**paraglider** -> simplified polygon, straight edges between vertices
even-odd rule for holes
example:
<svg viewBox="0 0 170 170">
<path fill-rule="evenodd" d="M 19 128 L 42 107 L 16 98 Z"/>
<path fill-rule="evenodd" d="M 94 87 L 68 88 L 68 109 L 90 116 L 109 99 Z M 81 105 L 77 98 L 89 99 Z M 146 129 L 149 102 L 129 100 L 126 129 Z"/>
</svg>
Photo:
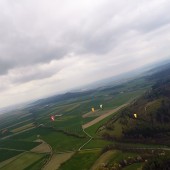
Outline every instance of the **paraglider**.
<svg viewBox="0 0 170 170">
<path fill-rule="evenodd" d="M 101 104 L 100 103 L 100 108 L 103 109 L 103 105 Z"/>
<path fill-rule="evenodd" d="M 53 115 L 50 117 L 51 121 L 55 121 L 55 116 Z"/>
<path fill-rule="evenodd" d="M 92 108 L 92 112 L 96 111 L 94 110 L 96 109 Z"/>
<path fill-rule="evenodd" d="M 134 114 L 134 117 L 137 118 L 137 114 Z"/>
</svg>

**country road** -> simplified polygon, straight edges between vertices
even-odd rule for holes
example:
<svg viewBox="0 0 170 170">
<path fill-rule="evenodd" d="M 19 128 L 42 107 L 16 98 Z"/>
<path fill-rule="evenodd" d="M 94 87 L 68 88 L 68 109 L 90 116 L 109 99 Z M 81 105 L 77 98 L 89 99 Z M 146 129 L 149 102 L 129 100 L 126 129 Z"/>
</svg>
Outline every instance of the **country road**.
<svg viewBox="0 0 170 170">
<path fill-rule="evenodd" d="M 94 138 L 86 132 L 85 131 L 83 128 L 83 132 L 89 137 L 91 138 L 79 148 L 78 151 L 79 151 L 86 145 Z"/>
<path fill-rule="evenodd" d="M 122 105 L 104 114 L 89 122 L 83 125 L 82 126 L 83 129 L 85 129 L 97 123 L 107 117 L 111 115 L 121 109 L 129 104 L 130 103 L 126 103 Z"/>
<path fill-rule="evenodd" d="M 85 131 L 85 128 L 87 128 L 97 123 L 107 117 L 111 115 L 119 110 L 124 107 L 128 105 L 129 103 L 130 102 L 126 103 L 116 108 L 115 108 L 104 114 L 89 122 L 83 125 L 82 126 L 83 131 L 90 139 L 79 148 L 78 151 L 79 151 L 93 139 L 93 137 Z"/>
</svg>

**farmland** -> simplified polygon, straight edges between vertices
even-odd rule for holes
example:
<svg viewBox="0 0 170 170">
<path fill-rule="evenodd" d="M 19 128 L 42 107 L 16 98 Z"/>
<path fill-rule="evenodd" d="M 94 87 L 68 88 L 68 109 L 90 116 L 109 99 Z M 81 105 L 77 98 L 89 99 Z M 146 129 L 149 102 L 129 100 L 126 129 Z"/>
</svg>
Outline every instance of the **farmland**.
<svg viewBox="0 0 170 170">
<path fill-rule="evenodd" d="M 33 153 L 25 153 L 23 154 L 15 160 L 13 161 L 1 168 L 3 170 L 3 169 L 5 170 L 9 170 L 14 168 L 12 167 L 14 167 L 19 170 L 20 169 L 24 169 L 32 165 L 33 163 L 38 161 L 44 157 L 44 155 L 37 154 Z"/>
<path fill-rule="evenodd" d="M 73 95 L 74 98 L 57 102 L 48 101 L 43 101 L 43 104 L 39 103 L 19 111 L 15 111 L 15 114 L 9 113 L 3 116 L 1 127 L 1 134 L 0 147 L 2 152 L 1 163 L 0 165 L 1 169 L 9 169 L 14 166 L 18 167 L 22 167 L 22 169 L 51 169 L 55 167 L 61 170 L 70 169 L 94 169 L 100 166 L 103 161 L 107 162 L 108 166 L 118 163 L 123 159 L 126 159 L 130 156 L 137 156 L 137 153 L 125 152 L 115 148 L 117 141 L 106 140 L 103 136 L 103 132 L 105 132 L 105 127 L 110 120 L 117 120 L 122 109 L 141 96 L 148 90 L 150 89 L 152 82 L 145 81 L 142 77 L 142 80 L 138 79 L 115 87 L 91 91 L 87 93 L 79 94 L 76 96 L 72 94 L 67 94 L 68 98 Z M 114 129 L 109 133 L 116 135 L 117 137 L 121 137 L 122 129 L 118 120 L 114 125 Z M 135 164 L 130 166 L 124 167 L 127 169 L 132 167 L 140 167 L 141 163 L 135 161 Z M 103 152 L 103 149 L 110 145 L 114 146 L 111 151 Z M 55 120 L 51 121 L 50 116 L 55 115 Z M 103 104 L 103 109 L 99 108 L 100 104 Z M 96 109 L 93 113 L 91 110 L 92 107 Z"/>
<path fill-rule="evenodd" d="M 15 150 L 25 150 L 27 151 L 39 145 L 41 143 L 37 142 L 33 142 L 25 141 L 19 140 L 21 141 L 15 140 L 3 140 L 1 141 L 0 142 L 0 148 L 17 149 Z"/>
<path fill-rule="evenodd" d="M 21 151 L 17 151 L 4 149 L 0 149 L 1 157 L 0 158 L 0 162 L 4 161 L 17 155 L 23 152 Z"/>
<path fill-rule="evenodd" d="M 83 169 L 86 170 L 90 169 L 90 168 L 93 164 L 93 163 L 99 156 L 100 151 L 98 150 L 95 150 L 91 151 L 80 151 L 80 152 L 75 154 L 71 159 L 62 165 L 59 169 L 60 170 L 69 170 L 67 169 L 73 170 L 78 169 L 82 169 L 82 165 L 83 165 Z"/>
</svg>

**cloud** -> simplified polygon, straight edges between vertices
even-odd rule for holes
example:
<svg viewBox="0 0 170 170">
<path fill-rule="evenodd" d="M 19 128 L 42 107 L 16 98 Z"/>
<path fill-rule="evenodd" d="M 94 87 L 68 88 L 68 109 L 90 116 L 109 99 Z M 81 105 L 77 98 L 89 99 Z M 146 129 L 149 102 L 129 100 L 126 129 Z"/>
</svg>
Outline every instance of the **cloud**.
<svg viewBox="0 0 170 170">
<path fill-rule="evenodd" d="M 74 0 L 65 0 L 61 1 L 57 0 L 23 0 L 18 0 L 14 1 L 10 0 L 0 0 L 0 81 L 3 82 L 0 86 L 1 95 L 0 102 L 6 105 L 16 102 L 14 99 L 18 93 L 21 96 L 18 102 L 41 97 L 56 93 L 111 76 L 130 70 L 169 56 L 170 52 L 169 48 L 170 38 L 170 17 L 169 12 L 170 2 L 167 0 L 144 0 L 140 1 L 130 0 L 125 1 L 123 0 L 80 0 L 82 1 Z"/>
</svg>

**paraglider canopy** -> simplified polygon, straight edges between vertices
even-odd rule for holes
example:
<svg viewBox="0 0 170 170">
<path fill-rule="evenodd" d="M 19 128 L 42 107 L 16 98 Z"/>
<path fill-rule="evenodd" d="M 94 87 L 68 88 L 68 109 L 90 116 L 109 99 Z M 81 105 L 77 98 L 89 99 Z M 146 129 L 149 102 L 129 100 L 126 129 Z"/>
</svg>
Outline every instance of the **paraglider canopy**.
<svg viewBox="0 0 170 170">
<path fill-rule="evenodd" d="M 101 104 L 100 103 L 100 108 L 103 109 L 103 105 Z"/>
<path fill-rule="evenodd" d="M 51 121 L 55 121 L 55 116 L 53 115 L 50 117 Z"/>
<path fill-rule="evenodd" d="M 134 114 L 134 117 L 137 118 L 137 114 Z"/>
<path fill-rule="evenodd" d="M 96 111 L 94 110 L 96 109 L 92 108 L 92 112 Z"/>
</svg>

